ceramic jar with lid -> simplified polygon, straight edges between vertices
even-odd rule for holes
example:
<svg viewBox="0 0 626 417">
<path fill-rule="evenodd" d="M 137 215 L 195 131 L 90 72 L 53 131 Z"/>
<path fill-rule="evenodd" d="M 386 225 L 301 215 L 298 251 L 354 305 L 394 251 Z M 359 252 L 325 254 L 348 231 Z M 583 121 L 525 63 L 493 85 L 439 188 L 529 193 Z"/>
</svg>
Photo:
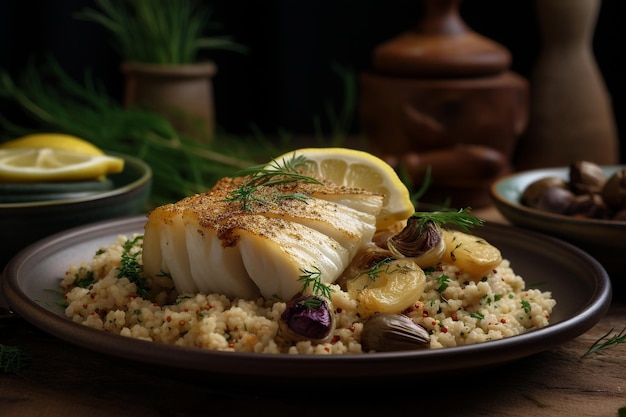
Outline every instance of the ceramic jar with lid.
<svg viewBox="0 0 626 417">
<path fill-rule="evenodd" d="M 359 114 L 362 127 L 370 151 L 384 158 L 396 168 L 407 172 L 416 190 L 429 177 L 430 183 L 420 202 L 435 204 L 447 204 L 457 207 L 479 207 L 489 204 L 488 188 L 492 181 L 512 170 L 512 160 L 517 142 L 527 125 L 528 113 L 528 83 L 523 77 L 509 70 L 511 55 L 505 47 L 477 33 L 468 27 L 459 15 L 459 0 L 425 0 L 425 13 L 415 27 L 379 45 L 373 53 L 371 70 L 361 74 Z"/>
</svg>

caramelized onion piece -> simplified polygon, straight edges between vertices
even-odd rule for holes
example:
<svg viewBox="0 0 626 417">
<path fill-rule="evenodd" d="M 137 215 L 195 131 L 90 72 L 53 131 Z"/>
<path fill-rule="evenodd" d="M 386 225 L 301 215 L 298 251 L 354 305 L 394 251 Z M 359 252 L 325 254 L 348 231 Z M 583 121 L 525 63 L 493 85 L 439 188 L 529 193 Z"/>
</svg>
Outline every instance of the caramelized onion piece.
<svg viewBox="0 0 626 417">
<path fill-rule="evenodd" d="M 406 227 L 399 233 L 389 238 L 387 244 L 389 250 L 398 258 L 412 258 L 414 262 L 422 268 L 434 265 L 440 260 L 445 250 L 445 243 L 443 239 L 441 230 L 437 224 L 432 221 L 428 221 L 421 226 L 419 218 L 413 217 L 408 219 Z"/>
</svg>

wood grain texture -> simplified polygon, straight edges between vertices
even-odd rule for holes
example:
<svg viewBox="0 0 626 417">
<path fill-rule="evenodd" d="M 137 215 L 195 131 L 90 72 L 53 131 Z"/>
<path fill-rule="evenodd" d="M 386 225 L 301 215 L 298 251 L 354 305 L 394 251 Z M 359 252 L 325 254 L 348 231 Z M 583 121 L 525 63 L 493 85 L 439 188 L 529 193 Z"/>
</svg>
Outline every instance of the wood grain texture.
<svg viewBox="0 0 626 417">
<path fill-rule="evenodd" d="M 299 415 L 354 415 L 371 416 L 393 413 L 431 415 L 524 417 L 561 416 L 617 416 L 619 408 L 626 407 L 626 343 L 583 358 L 582 356 L 596 340 L 612 329 L 618 331 L 626 326 L 626 303 L 618 302 L 613 305 L 603 320 L 585 334 L 554 349 L 508 364 L 475 373 L 434 380 L 415 379 L 414 383 L 386 381 L 386 388 L 377 388 L 374 396 L 367 387 L 348 387 L 344 390 L 330 391 L 321 386 L 302 387 L 301 396 L 283 386 L 264 386 L 261 380 L 257 388 L 229 386 L 220 387 L 219 381 L 191 379 L 148 368 L 140 364 L 119 360 L 70 345 L 47 334 L 18 319 L 3 319 L 0 323 L 0 341 L 7 345 L 19 345 L 32 355 L 31 365 L 17 375 L 0 375 L 0 415 L 4 417 L 33 416 L 49 417 L 86 415 L 90 417 L 132 415 L 136 417 L 149 416 L 194 416 L 232 414 L 258 414 L 262 409 L 269 410 L 276 416 L 289 416 L 297 409 Z"/>
</svg>

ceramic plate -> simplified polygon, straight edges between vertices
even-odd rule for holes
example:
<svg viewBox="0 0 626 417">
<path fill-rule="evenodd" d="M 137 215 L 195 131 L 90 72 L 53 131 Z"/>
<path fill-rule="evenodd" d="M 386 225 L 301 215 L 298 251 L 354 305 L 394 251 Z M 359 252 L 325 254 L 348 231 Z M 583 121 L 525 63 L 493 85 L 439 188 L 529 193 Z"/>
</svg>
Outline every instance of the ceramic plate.
<svg viewBox="0 0 626 417">
<path fill-rule="evenodd" d="M 55 303 L 60 296 L 52 291 L 58 287 L 60 279 L 70 264 L 89 260 L 97 248 L 114 242 L 119 234 L 143 233 L 145 216 L 97 223 L 63 232 L 38 242 L 21 251 L 6 267 L 2 283 L 2 289 L 12 309 L 26 320 L 56 337 L 91 350 L 164 369 L 170 368 L 206 374 L 219 374 L 222 378 L 262 377 L 321 379 L 337 381 L 356 379 L 362 382 L 387 377 L 444 376 L 498 365 L 553 348 L 584 333 L 598 322 L 609 307 L 611 296 L 610 281 L 604 269 L 590 256 L 567 243 L 542 235 L 503 225 L 486 225 L 473 231 L 499 247 L 516 272 L 524 277 L 528 285 L 552 292 L 557 302 L 550 326 L 515 337 L 473 345 L 431 350 L 336 356 L 297 356 L 218 352 L 165 345 L 131 339 L 84 327 L 69 320 Z"/>
</svg>

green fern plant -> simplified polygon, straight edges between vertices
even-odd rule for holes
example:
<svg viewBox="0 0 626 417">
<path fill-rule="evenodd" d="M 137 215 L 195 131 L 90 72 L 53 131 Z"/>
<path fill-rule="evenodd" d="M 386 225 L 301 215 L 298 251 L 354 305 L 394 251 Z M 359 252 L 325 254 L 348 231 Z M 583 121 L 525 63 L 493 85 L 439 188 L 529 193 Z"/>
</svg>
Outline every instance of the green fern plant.
<svg viewBox="0 0 626 417">
<path fill-rule="evenodd" d="M 112 37 L 115 50 L 126 60 L 135 62 L 168 65 L 190 64 L 198 61 L 200 50 L 211 49 L 221 49 L 244 53 L 248 50 L 228 36 L 205 36 L 208 31 L 215 28 L 217 22 L 211 21 L 211 10 L 198 4 L 191 0 L 96 0 L 97 8 L 86 8 L 76 14 L 76 18 L 97 23 L 106 29 Z"/>
</svg>

